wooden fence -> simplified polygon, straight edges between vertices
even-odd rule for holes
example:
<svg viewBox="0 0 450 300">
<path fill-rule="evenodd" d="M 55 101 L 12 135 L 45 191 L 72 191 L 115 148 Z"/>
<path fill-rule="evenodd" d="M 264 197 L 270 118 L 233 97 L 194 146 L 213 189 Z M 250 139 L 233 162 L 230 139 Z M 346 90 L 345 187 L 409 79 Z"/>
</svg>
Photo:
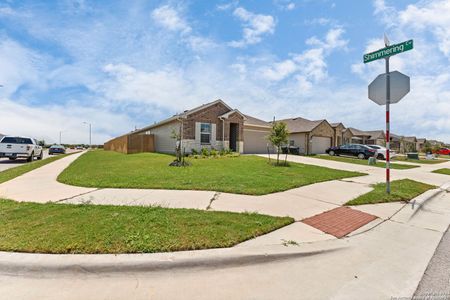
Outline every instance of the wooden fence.
<svg viewBox="0 0 450 300">
<path fill-rule="evenodd" d="M 121 152 L 122 153 L 129 154 L 145 152 L 155 152 L 154 143 L 154 135 L 150 134 L 131 134 L 133 133 L 115 138 L 109 141 L 104 144 L 104 150 L 111 151 Z"/>
</svg>

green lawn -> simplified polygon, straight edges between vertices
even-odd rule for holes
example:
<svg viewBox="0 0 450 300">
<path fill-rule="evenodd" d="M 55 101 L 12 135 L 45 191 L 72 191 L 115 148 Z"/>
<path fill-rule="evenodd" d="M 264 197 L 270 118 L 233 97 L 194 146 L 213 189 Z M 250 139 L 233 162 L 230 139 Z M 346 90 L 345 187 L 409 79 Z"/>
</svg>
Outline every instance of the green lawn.
<svg viewBox="0 0 450 300">
<path fill-rule="evenodd" d="M 429 160 L 421 158 L 419 159 L 408 159 L 407 157 L 403 156 L 396 156 L 391 159 L 394 161 L 402 161 L 414 163 L 425 164 L 437 164 L 447 162 L 447 160 L 439 159 L 432 159 L 434 160 L 428 159 Z"/>
<path fill-rule="evenodd" d="M 373 185 L 374 190 L 358 197 L 346 203 L 345 205 L 356 205 L 371 204 L 391 202 L 400 201 L 408 201 L 429 190 L 437 187 L 408 179 L 402 179 L 391 182 L 391 194 L 386 194 L 386 183 L 381 183 Z"/>
<path fill-rule="evenodd" d="M 368 164 L 368 160 L 349 157 L 337 156 L 321 155 L 318 155 L 314 156 L 310 156 L 312 157 L 326 160 L 337 161 L 342 162 L 369 166 Z M 393 169 L 409 169 L 419 167 L 413 165 L 399 164 L 391 163 L 390 166 Z M 383 161 L 377 160 L 375 167 L 385 168 L 386 166 L 385 162 Z"/>
<path fill-rule="evenodd" d="M 11 251 L 47 253 L 142 253 L 175 251 L 226 247 L 230 247 L 244 241 L 269 232 L 289 224 L 295 220 L 288 217 L 274 217 L 256 214 L 205 211 L 189 209 L 173 209 L 154 207 L 111 206 L 95 205 L 45 204 L 21 202 L 0 199 L 0 251 Z"/>
<path fill-rule="evenodd" d="M 443 174 L 446 175 L 450 175 L 450 169 L 448 168 L 441 168 L 443 169 L 438 169 L 431 172 L 434 173 Z"/>
<path fill-rule="evenodd" d="M 110 151 L 92 151 L 83 155 L 71 164 L 58 178 L 60 182 L 77 186 L 107 188 L 138 188 L 204 190 L 244 194 L 261 195 L 290 189 L 318 182 L 365 175 L 361 173 L 344 171 L 309 165 L 290 163 L 289 167 L 269 165 L 267 159 L 256 156 L 246 156 L 210 159 L 188 159 L 193 164 L 188 167 L 169 167 L 168 164 L 175 158 L 169 155 L 153 153 L 146 153 L 127 155 Z"/>
<path fill-rule="evenodd" d="M 0 183 L 2 183 L 8 181 L 26 173 L 33 170 L 60 159 L 71 154 L 65 154 L 63 155 L 59 155 L 51 157 L 41 160 L 37 160 L 30 163 L 25 163 L 22 165 L 5 170 L 0 172 Z"/>
</svg>

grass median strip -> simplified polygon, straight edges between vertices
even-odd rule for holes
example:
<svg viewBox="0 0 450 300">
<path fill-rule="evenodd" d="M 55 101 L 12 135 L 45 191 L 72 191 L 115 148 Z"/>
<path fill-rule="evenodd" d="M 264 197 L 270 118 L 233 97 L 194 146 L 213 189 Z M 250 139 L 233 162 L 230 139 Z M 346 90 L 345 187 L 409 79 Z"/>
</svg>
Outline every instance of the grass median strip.
<svg viewBox="0 0 450 300">
<path fill-rule="evenodd" d="M 60 159 L 68 155 L 71 155 L 72 153 L 70 154 L 65 154 L 34 161 L 30 163 L 25 163 L 22 165 L 8 169 L 4 171 L 0 172 L 0 183 L 2 183 L 8 181 L 26 173 L 50 163 Z"/>
<path fill-rule="evenodd" d="M 146 207 L 58 204 L 48 203 L 44 204 L 24 202 L 0 199 L 0 251 L 12 251 L 46 253 L 139 253 L 162 252 L 227 247 L 269 232 L 289 224 L 295 220 L 288 217 L 275 217 L 251 213 L 238 213 L 205 211 L 189 209 L 174 209 L 155 207 Z"/>
<path fill-rule="evenodd" d="M 368 160 L 359 159 L 350 157 L 335 156 L 323 155 L 315 155 L 317 156 L 312 156 L 310 157 L 317 158 L 327 160 L 342 162 L 356 164 L 369 166 L 373 166 L 377 167 L 384 168 L 386 167 L 386 163 L 382 161 L 377 160 L 377 163 L 374 165 L 368 165 Z M 391 163 L 390 165 L 391 169 L 400 169 L 398 170 L 416 168 L 420 166 L 401 164 L 399 164 Z"/>
<path fill-rule="evenodd" d="M 389 194 L 386 193 L 386 183 L 380 183 L 373 185 L 374 190 L 358 197 L 346 203 L 345 205 L 354 205 L 373 204 L 391 202 L 404 201 L 408 201 L 431 189 L 437 188 L 435 186 L 415 181 L 408 179 L 403 179 L 391 182 L 391 193 Z"/>
<path fill-rule="evenodd" d="M 168 167 L 169 163 L 175 158 L 170 155 L 154 153 L 146 153 L 127 155 L 110 151 L 91 151 L 80 157 L 61 173 L 57 180 L 66 184 L 88 187 L 109 188 L 145 188 L 185 190 L 206 190 L 241 194 L 262 195 L 286 190 L 314 183 L 358 176 L 367 175 L 362 173 L 337 170 L 316 166 L 292 163 L 288 167 L 269 165 L 267 159 L 256 156 L 245 156 L 225 158 L 197 159 L 189 159 L 191 166 L 185 167 Z"/>
<path fill-rule="evenodd" d="M 448 168 L 441 168 L 443 169 L 438 169 L 431 172 L 434 173 L 447 175 L 450 175 L 450 169 Z"/>
<path fill-rule="evenodd" d="M 395 156 L 395 157 L 391 159 L 394 161 L 403 161 L 412 163 L 427 164 L 437 164 L 446 162 L 449 160 L 439 159 L 422 159 L 424 158 L 416 159 L 408 159 L 407 157 L 401 156 Z"/>
</svg>

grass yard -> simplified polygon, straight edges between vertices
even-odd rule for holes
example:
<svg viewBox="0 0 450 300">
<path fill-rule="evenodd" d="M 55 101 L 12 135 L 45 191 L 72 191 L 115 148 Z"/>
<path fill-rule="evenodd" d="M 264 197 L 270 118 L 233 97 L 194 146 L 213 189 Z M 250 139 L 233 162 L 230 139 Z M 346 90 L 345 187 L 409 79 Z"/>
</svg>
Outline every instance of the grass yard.
<svg viewBox="0 0 450 300">
<path fill-rule="evenodd" d="M 342 162 L 356 164 L 369 166 L 368 164 L 368 160 L 359 159 L 350 157 L 337 156 L 321 155 L 316 155 L 314 156 L 310 156 L 312 157 L 327 160 Z M 390 166 L 393 169 L 398 169 L 400 170 L 405 169 L 409 169 L 419 167 L 413 165 L 399 164 L 391 163 Z M 369 165 L 372 166 L 378 167 L 382 168 L 386 168 L 386 163 L 383 161 L 381 161 L 377 160 L 377 161 L 376 165 Z"/>
<path fill-rule="evenodd" d="M 435 186 L 426 184 L 408 179 L 403 179 L 391 182 L 391 195 L 386 194 L 386 183 L 381 183 L 373 185 L 374 190 L 358 197 L 346 203 L 345 205 L 354 205 L 373 204 L 390 202 L 403 201 L 408 201 L 431 189 L 437 188 Z"/>
<path fill-rule="evenodd" d="M 71 154 L 62 154 L 64 155 L 60 155 L 51 157 L 41 160 L 36 160 L 30 163 L 25 163 L 22 165 L 5 170 L 0 172 L 0 183 L 2 183 L 8 181 L 26 173 L 50 163 L 60 159 Z"/>
<path fill-rule="evenodd" d="M 127 155 L 110 151 L 92 151 L 81 156 L 59 175 L 58 181 L 72 185 L 88 187 L 109 188 L 134 188 L 192 190 L 206 190 L 241 194 L 262 195 L 286 190 L 318 182 L 365 175 L 363 173 L 344 171 L 315 166 L 293 163 L 289 167 L 269 165 L 267 159 L 256 156 L 246 156 L 222 158 L 200 159 L 188 159 L 193 164 L 188 167 L 169 167 L 168 164 L 175 158 L 170 155 L 151 153 L 146 153 Z"/>
<path fill-rule="evenodd" d="M 437 164 L 447 162 L 447 160 L 439 159 L 422 159 L 424 158 L 418 159 L 408 159 L 407 157 L 403 156 L 396 156 L 391 159 L 394 161 L 403 161 L 412 163 L 427 164 Z"/>
<path fill-rule="evenodd" d="M 0 199 L 0 251 L 32 252 L 41 253 L 142 253 L 176 251 L 226 247 L 230 247 L 244 241 L 269 232 L 289 224 L 295 220 L 288 217 L 274 217 L 256 214 L 202 211 L 190 209 L 173 209 L 154 207 L 145 207 L 55 204 L 49 203 L 43 204 L 22 202 Z"/>
<path fill-rule="evenodd" d="M 434 173 L 447 175 L 450 175 L 450 169 L 448 168 L 441 168 L 443 169 L 438 169 L 431 172 Z"/>
</svg>

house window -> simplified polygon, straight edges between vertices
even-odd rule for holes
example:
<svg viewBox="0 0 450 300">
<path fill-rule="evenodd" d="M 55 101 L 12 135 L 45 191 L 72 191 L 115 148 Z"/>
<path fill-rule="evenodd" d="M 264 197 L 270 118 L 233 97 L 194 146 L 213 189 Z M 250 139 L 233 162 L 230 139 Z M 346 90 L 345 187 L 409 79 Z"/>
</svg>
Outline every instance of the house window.
<svg viewBox="0 0 450 300">
<path fill-rule="evenodd" d="M 201 144 L 210 144 L 211 140 L 211 124 L 209 123 L 201 123 L 200 132 L 200 138 Z"/>
<path fill-rule="evenodd" d="M 290 140 L 289 142 L 289 146 L 294 146 L 295 145 L 295 141 L 294 140 Z"/>
</svg>

